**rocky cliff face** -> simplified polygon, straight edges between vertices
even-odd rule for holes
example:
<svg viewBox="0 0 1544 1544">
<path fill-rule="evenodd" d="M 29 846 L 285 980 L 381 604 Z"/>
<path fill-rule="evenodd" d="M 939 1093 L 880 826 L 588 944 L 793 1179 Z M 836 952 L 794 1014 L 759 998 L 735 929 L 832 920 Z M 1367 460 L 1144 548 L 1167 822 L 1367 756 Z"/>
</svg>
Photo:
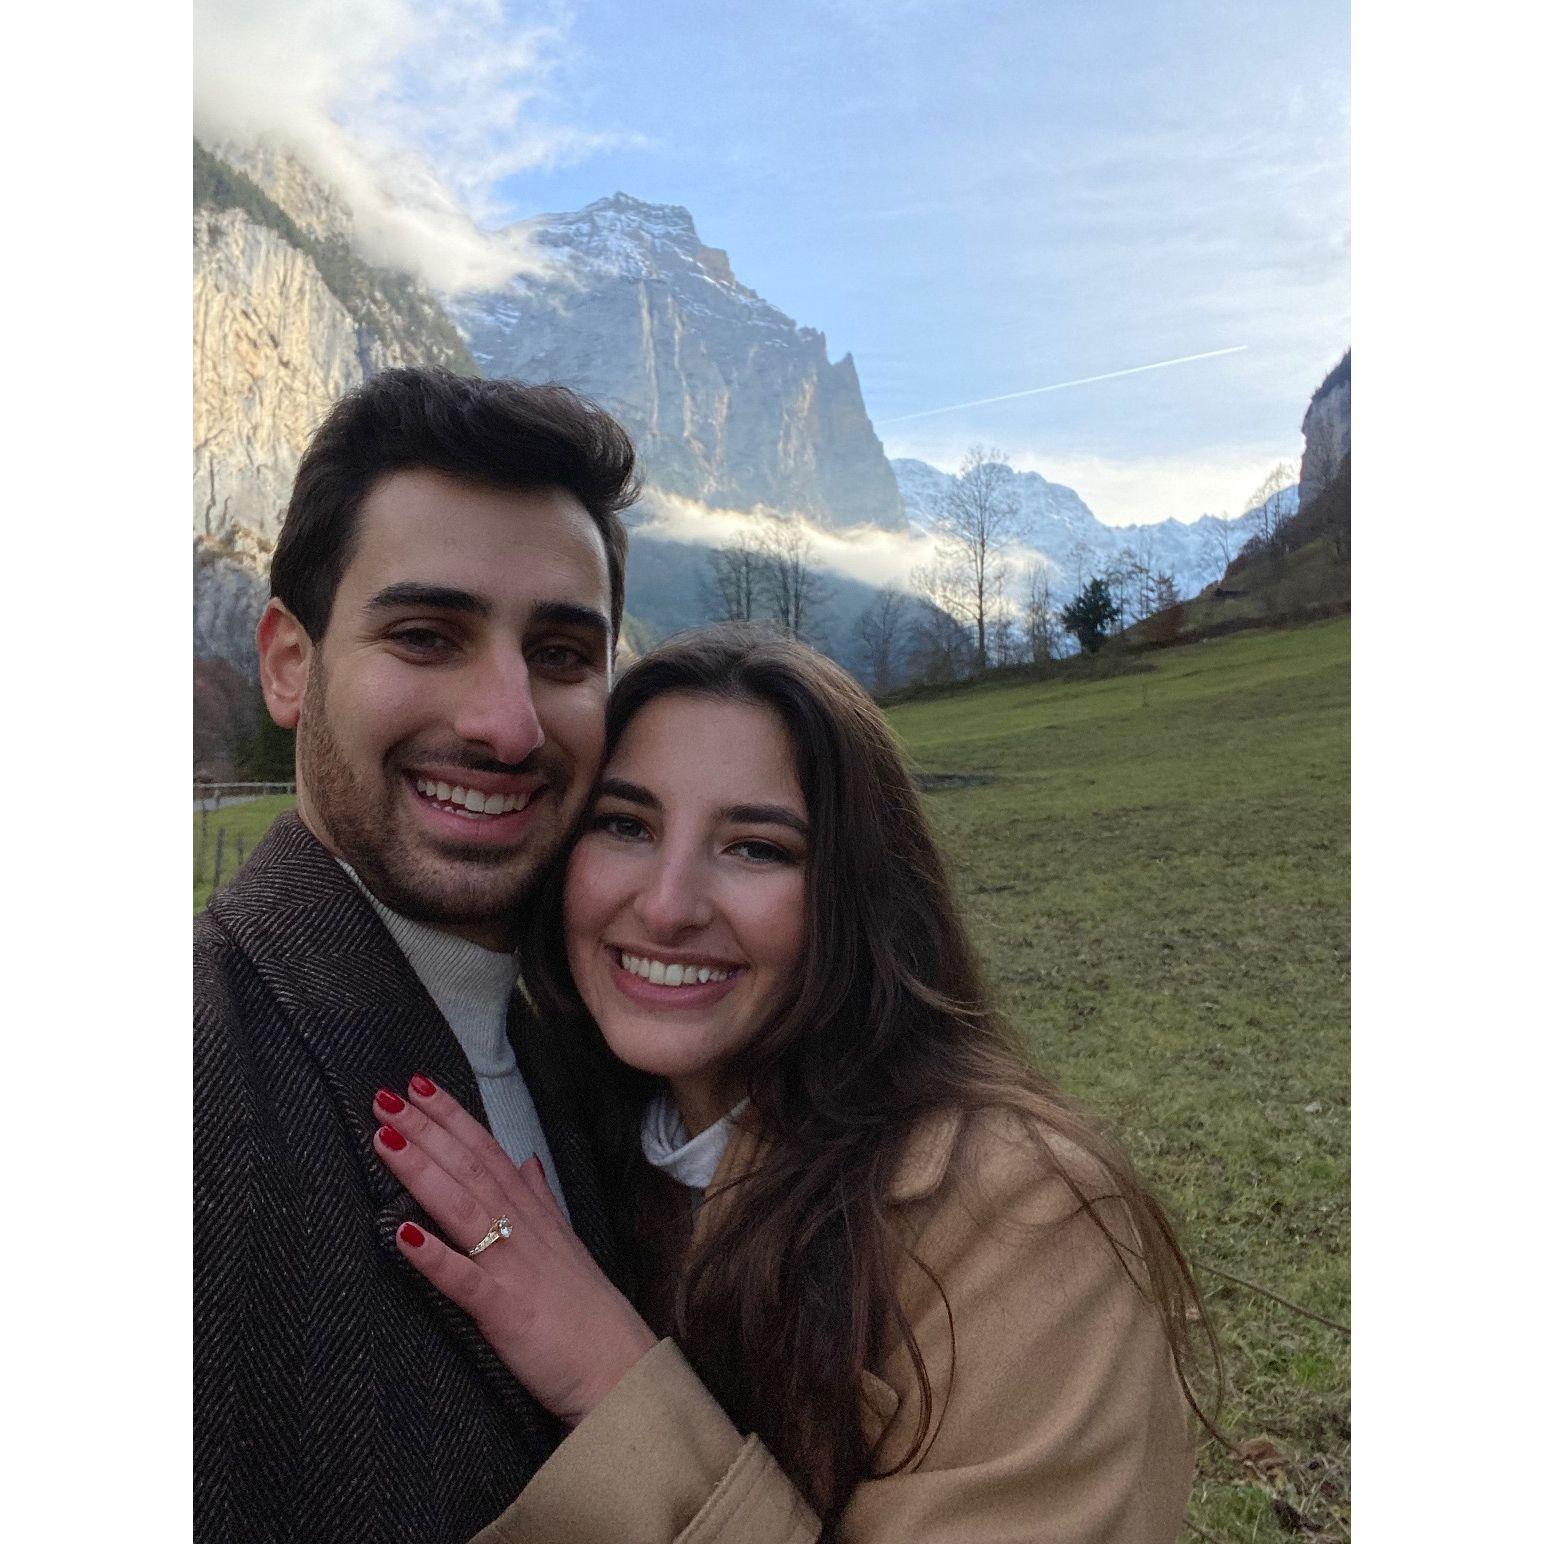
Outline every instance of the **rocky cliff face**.
<svg viewBox="0 0 1544 1544">
<path fill-rule="evenodd" d="M 272 150 L 213 153 L 196 144 L 194 233 L 194 656 L 226 661 L 250 678 L 256 670 L 252 631 L 266 597 L 267 568 L 301 452 L 310 434 L 338 396 L 377 370 L 395 364 L 430 362 L 471 369 L 470 362 L 433 296 L 402 276 L 371 269 L 351 254 L 348 211 L 296 161 Z"/>
<path fill-rule="evenodd" d="M 867 416 L 852 357 L 830 363 L 823 334 L 798 325 L 735 278 L 724 251 L 702 245 L 688 211 L 615 195 L 572 214 L 548 216 L 532 224 L 538 241 L 554 258 L 551 276 L 510 291 L 474 294 L 446 303 L 481 371 L 488 375 L 564 382 L 601 401 L 635 435 L 650 487 L 720 507 L 797 514 L 832 530 L 865 525 L 904 530 L 906 517 L 893 475 Z"/>
<path fill-rule="evenodd" d="M 1331 483 L 1351 449 L 1351 357 L 1349 349 L 1338 365 L 1329 374 L 1312 397 L 1302 425 L 1305 442 L 1299 482 L 1300 503 L 1306 507 Z"/>
</svg>

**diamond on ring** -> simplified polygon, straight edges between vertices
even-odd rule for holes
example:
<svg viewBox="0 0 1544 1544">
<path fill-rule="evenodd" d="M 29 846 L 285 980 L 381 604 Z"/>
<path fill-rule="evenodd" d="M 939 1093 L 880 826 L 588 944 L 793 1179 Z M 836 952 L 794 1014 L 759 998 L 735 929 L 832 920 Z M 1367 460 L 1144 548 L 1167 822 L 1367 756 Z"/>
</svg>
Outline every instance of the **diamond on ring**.
<svg viewBox="0 0 1544 1544">
<path fill-rule="evenodd" d="M 502 1239 L 507 1239 L 511 1236 L 512 1228 L 507 1216 L 499 1216 L 491 1225 L 487 1233 L 472 1247 L 467 1252 L 470 1257 L 474 1257 Z"/>
</svg>

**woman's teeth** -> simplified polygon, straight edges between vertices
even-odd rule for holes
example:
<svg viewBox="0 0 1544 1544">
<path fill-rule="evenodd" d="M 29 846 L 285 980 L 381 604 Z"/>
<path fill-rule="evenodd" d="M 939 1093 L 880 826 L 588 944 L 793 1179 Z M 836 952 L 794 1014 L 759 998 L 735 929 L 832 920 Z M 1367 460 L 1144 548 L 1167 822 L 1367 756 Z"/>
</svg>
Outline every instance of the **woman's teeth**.
<svg viewBox="0 0 1544 1544">
<path fill-rule="evenodd" d="M 666 965 L 659 961 L 622 953 L 620 959 L 623 969 L 655 985 L 679 986 L 726 980 L 731 972 L 702 965 L 673 963 Z"/>
<path fill-rule="evenodd" d="M 451 806 L 455 812 L 467 818 L 487 818 L 524 809 L 531 798 L 531 793 L 513 794 L 486 793 L 479 789 L 450 784 L 446 782 L 417 779 L 414 784 L 420 794 L 442 805 Z"/>
</svg>

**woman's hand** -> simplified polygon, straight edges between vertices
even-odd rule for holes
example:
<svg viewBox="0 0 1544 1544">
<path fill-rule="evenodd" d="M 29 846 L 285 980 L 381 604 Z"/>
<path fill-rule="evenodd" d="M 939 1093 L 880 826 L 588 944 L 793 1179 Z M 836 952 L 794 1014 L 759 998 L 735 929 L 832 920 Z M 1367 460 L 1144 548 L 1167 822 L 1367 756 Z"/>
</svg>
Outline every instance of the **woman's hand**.
<svg viewBox="0 0 1544 1544">
<path fill-rule="evenodd" d="M 373 1111 L 382 1123 L 374 1138 L 374 1151 L 443 1231 L 449 1245 L 407 1222 L 397 1232 L 398 1249 L 421 1274 L 469 1315 L 502 1362 L 544 1406 L 572 1426 L 582 1419 L 658 1339 L 594 1262 L 566 1220 L 535 1156 L 517 1168 L 489 1133 L 445 1091 L 419 1075 L 410 1082 L 407 1103 L 387 1089 L 377 1093 Z M 467 1254 L 503 1216 L 511 1229 L 472 1259 Z"/>
</svg>

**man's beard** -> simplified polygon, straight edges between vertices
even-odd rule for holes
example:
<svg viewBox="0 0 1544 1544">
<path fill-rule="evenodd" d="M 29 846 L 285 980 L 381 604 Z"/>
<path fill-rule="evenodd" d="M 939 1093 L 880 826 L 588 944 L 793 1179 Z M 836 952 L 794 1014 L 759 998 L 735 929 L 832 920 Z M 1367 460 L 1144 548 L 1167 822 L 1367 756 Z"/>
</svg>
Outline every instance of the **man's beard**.
<svg viewBox="0 0 1544 1544">
<path fill-rule="evenodd" d="M 405 780 L 392 752 L 382 766 L 380 787 L 370 790 L 360 782 L 331 732 L 326 706 L 326 681 L 319 657 L 313 656 L 298 728 L 297 756 L 303 788 L 333 847 L 377 900 L 400 915 L 422 923 L 451 927 L 506 923 L 513 929 L 515 912 L 561 844 L 565 832 L 557 828 L 540 837 L 533 832 L 515 852 L 470 845 L 463 848 L 429 846 L 427 837 L 405 829 L 398 784 Z M 564 758 L 536 753 L 519 766 L 523 773 L 539 772 L 548 783 L 541 797 L 560 805 L 572 778 Z M 433 759 L 475 770 L 509 773 L 515 769 L 485 757 L 477 758 L 462 744 L 448 756 L 439 751 Z"/>
</svg>

